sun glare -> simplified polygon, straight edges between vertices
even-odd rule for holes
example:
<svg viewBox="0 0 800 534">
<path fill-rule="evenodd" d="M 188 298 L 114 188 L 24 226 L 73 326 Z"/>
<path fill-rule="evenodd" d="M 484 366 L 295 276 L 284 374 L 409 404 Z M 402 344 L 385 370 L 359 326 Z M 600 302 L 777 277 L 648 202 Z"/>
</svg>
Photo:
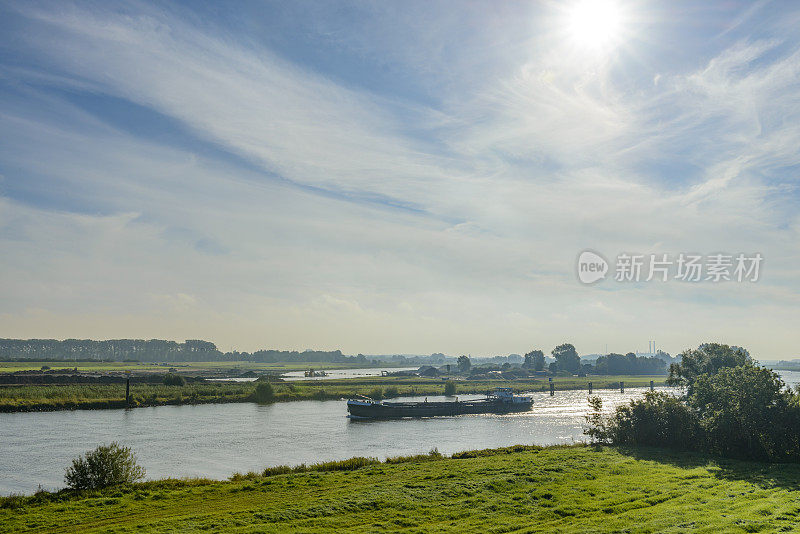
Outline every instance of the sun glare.
<svg viewBox="0 0 800 534">
<path fill-rule="evenodd" d="M 567 27 L 569 35 L 576 45 L 597 51 L 607 50 L 613 47 L 620 41 L 623 27 L 623 14 L 619 4 L 612 0 L 578 0 L 567 12 Z"/>
</svg>

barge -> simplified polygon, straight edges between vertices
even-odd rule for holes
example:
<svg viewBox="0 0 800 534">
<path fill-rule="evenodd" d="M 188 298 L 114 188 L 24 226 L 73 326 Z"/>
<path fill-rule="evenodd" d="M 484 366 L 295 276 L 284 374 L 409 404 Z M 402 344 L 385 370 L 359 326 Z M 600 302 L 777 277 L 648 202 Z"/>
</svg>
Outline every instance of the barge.
<svg viewBox="0 0 800 534">
<path fill-rule="evenodd" d="M 498 388 L 483 399 L 461 401 L 427 402 L 394 402 L 379 402 L 367 397 L 350 398 L 347 402 L 347 408 L 351 418 L 385 419 L 411 417 L 451 416 L 470 414 L 482 414 L 486 413 L 501 414 L 529 411 L 533 404 L 532 398 L 527 396 L 514 395 L 512 388 Z"/>
</svg>

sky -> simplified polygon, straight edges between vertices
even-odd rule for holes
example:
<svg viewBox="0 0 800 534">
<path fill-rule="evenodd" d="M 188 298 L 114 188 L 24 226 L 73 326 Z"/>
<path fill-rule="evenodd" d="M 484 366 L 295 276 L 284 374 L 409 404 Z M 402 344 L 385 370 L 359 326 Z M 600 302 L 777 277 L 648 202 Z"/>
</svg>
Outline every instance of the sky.
<svg viewBox="0 0 800 534">
<path fill-rule="evenodd" d="M 573 343 L 581 354 L 646 350 L 650 340 L 672 354 L 712 340 L 745 347 L 760 359 L 799 358 L 797 326 L 800 313 L 800 4 L 793 2 L 710 1 L 352 2 L 0 2 L 0 337 L 207 339 L 224 350 L 315 349 L 371 354 L 509 354 Z M 615 281 L 615 259 L 621 254 L 762 254 L 758 281 Z M 576 259 L 584 249 L 597 252 L 611 263 L 610 276 L 591 286 L 579 282 Z"/>
</svg>

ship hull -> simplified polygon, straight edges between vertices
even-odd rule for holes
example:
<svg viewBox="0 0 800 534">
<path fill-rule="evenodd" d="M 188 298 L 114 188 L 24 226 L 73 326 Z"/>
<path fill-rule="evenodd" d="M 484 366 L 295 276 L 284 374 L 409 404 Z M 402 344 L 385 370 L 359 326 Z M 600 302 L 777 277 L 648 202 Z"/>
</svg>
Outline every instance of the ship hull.
<svg viewBox="0 0 800 534">
<path fill-rule="evenodd" d="M 482 414 L 486 413 L 503 414 L 530 411 L 533 402 L 508 402 L 489 400 L 477 400 L 475 401 L 392 403 L 378 403 L 348 402 L 348 411 L 352 417 L 375 419 L 386 419 L 412 417 L 454 416 L 469 414 Z"/>
</svg>

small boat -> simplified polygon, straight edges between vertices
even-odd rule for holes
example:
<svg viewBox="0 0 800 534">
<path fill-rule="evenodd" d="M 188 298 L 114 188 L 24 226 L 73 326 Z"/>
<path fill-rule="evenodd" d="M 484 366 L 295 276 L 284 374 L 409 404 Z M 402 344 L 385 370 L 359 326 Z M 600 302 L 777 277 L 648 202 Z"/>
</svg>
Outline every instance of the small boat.
<svg viewBox="0 0 800 534">
<path fill-rule="evenodd" d="M 349 399 L 346 404 L 350 417 L 357 418 L 386 419 L 392 418 L 415 417 L 450 416 L 469 414 L 480 414 L 487 413 L 502 414 L 529 411 L 533 404 L 532 398 L 527 396 L 514 395 L 512 388 L 497 388 L 483 399 L 460 401 L 428 402 L 426 398 L 425 402 L 380 402 L 364 396 Z"/>
</svg>

